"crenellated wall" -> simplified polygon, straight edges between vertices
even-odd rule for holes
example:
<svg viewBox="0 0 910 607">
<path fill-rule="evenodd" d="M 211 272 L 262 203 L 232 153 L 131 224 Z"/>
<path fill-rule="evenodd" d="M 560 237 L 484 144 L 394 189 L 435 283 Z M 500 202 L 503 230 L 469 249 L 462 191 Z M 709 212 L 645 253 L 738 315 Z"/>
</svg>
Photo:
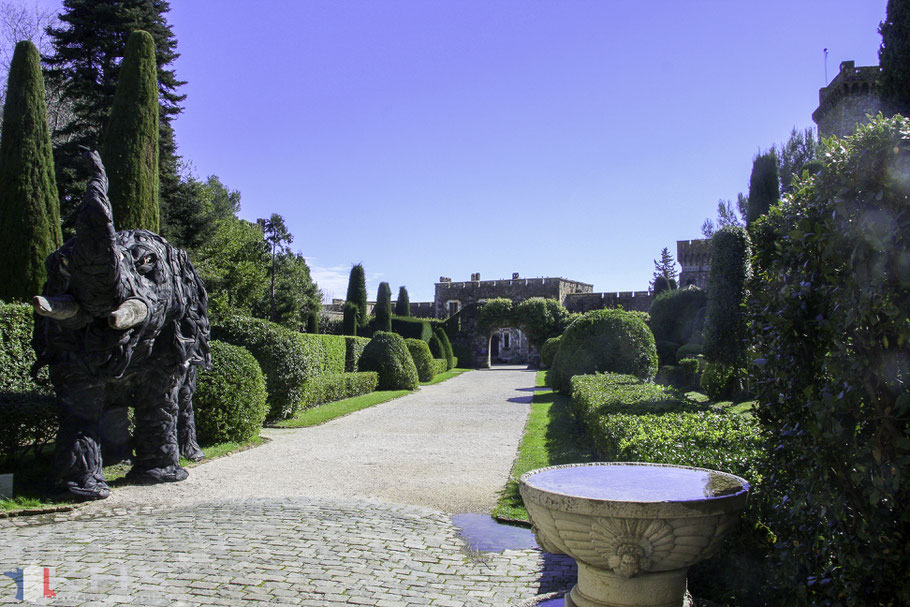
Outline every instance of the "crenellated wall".
<svg viewBox="0 0 910 607">
<path fill-rule="evenodd" d="M 832 135 L 843 136 L 851 134 L 857 125 L 866 121 L 866 114 L 877 114 L 883 107 L 879 93 L 879 80 L 882 70 L 877 66 L 855 67 L 854 61 L 845 61 L 840 64 L 839 72 L 829 85 L 819 90 L 819 106 L 812 114 L 813 121 L 817 124 L 819 137 L 827 137 Z"/>
<path fill-rule="evenodd" d="M 689 240 L 677 241 L 677 260 L 681 267 L 677 282 L 680 288 L 690 285 L 695 285 L 703 290 L 707 290 L 711 261 L 711 239 Z"/>
<path fill-rule="evenodd" d="M 634 310 L 648 312 L 653 298 L 652 294 L 647 291 L 631 292 L 587 293 L 567 295 L 563 305 L 571 312 L 578 312 L 582 313 L 597 309 L 621 307 L 626 310 Z"/>
</svg>

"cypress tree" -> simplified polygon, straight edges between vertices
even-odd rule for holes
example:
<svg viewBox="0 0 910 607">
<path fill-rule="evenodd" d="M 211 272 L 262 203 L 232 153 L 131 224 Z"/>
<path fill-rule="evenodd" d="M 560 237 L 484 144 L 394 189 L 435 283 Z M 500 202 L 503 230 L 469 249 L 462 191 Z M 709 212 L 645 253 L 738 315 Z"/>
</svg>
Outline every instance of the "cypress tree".
<svg viewBox="0 0 910 607">
<path fill-rule="evenodd" d="M 38 50 L 30 41 L 21 41 L 16 46 L 10 68 L 0 144 L 0 258 L 0 300 L 25 300 L 39 294 L 46 279 L 45 258 L 62 244 L 57 188 L 55 182 L 53 158 L 45 105 L 45 92 Z"/>
<path fill-rule="evenodd" d="M 119 230 L 139 228 L 159 232 L 158 179 L 158 91 L 157 86 L 154 41 L 150 34 L 140 30 L 132 33 L 128 41 L 107 129 L 102 154 L 110 184 L 109 190 L 115 226 Z"/>
<path fill-rule="evenodd" d="M 737 368 L 744 366 L 746 351 L 746 327 L 743 307 L 746 297 L 747 282 L 751 275 L 750 257 L 751 249 L 749 236 L 743 228 L 736 226 L 725 226 L 714 235 L 711 242 L 712 252 L 706 305 L 703 352 L 707 361 Z"/>
<path fill-rule="evenodd" d="M 767 153 L 756 156 L 754 160 L 750 181 L 746 221 L 747 225 L 751 225 L 754 221 L 766 213 L 779 199 L 780 187 L 779 170 L 776 155 L 773 149 Z"/>
<path fill-rule="evenodd" d="M 910 117 L 910 0 L 888 0 L 885 21 L 880 24 L 879 31 L 882 37 L 882 42 L 879 53 L 881 71 L 881 94 L 888 113 L 899 113 L 906 117 Z"/>
<path fill-rule="evenodd" d="M 317 310 L 314 309 L 309 311 L 307 315 L 306 332 L 310 334 L 319 334 L 319 314 Z"/>
<path fill-rule="evenodd" d="M 447 370 L 454 368 L 454 353 L 449 339 L 445 331 L 440 327 L 436 327 L 435 334 L 441 344 L 443 357 L 447 362 Z"/>
<path fill-rule="evenodd" d="M 391 291 L 388 282 L 381 282 L 378 289 L 376 304 L 374 312 L 376 319 L 375 331 L 380 331 L 391 332 Z"/>
<path fill-rule="evenodd" d="M 346 302 L 351 302 L 358 308 L 357 321 L 358 327 L 362 328 L 366 327 L 368 320 L 367 293 L 365 281 L 365 273 L 362 264 L 357 263 L 353 266 L 350 273 L 346 298 Z"/>
<path fill-rule="evenodd" d="M 343 316 L 343 335 L 357 336 L 359 309 L 355 303 L 349 301 L 344 303 Z"/>
<path fill-rule="evenodd" d="M 409 297 L 405 286 L 400 286 L 399 292 L 395 308 L 395 315 L 403 317 L 411 317 Z"/>
</svg>

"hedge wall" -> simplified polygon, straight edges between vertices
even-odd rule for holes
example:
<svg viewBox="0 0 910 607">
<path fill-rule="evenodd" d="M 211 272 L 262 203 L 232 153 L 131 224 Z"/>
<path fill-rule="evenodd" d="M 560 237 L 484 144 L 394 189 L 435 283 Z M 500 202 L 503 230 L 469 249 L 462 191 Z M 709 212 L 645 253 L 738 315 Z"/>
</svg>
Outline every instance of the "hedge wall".
<svg viewBox="0 0 910 607">
<path fill-rule="evenodd" d="M 418 339 L 428 343 L 433 335 L 433 323 L 425 319 L 408 317 L 392 316 L 392 332 L 396 333 L 407 339 L 409 338 Z"/>
<path fill-rule="evenodd" d="M 34 324 L 32 306 L 22 303 L 8 303 L 0 302 L 0 391 L 19 392 L 42 391 L 50 391 L 46 367 L 42 370 L 37 383 L 31 378 L 30 370 L 35 361 L 36 357 L 31 341 Z"/>
<path fill-rule="evenodd" d="M 358 372 L 360 358 L 364 349 L 370 340 L 369 338 L 350 336 L 345 336 L 345 361 L 344 372 Z"/>
<path fill-rule="evenodd" d="M 346 372 L 344 373 L 327 373 L 307 380 L 304 386 L 303 393 L 302 408 L 306 409 L 319 405 L 369 393 L 375 390 L 378 384 L 378 374 L 374 372 Z"/>
<path fill-rule="evenodd" d="M 408 338 L 405 342 L 417 369 L 420 382 L 428 382 L 432 380 L 436 373 L 436 369 L 433 361 L 434 361 L 428 345 L 423 340 Z"/>
</svg>

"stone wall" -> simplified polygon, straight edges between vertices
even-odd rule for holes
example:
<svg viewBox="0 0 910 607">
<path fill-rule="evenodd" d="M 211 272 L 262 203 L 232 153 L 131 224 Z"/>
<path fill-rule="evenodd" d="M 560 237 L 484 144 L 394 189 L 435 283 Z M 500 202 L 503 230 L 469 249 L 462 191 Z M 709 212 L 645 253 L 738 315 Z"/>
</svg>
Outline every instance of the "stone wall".
<svg viewBox="0 0 910 607">
<path fill-rule="evenodd" d="M 440 281 L 435 286 L 435 299 L 437 318 L 444 319 L 450 317 L 451 303 L 456 302 L 459 309 L 471 304 L 499 297 L 507 298 L 517 303 L 533 297 L 544 297 L 564 302 L 567 296 L 576 293 L 592 293 L 593 285 L 556 277 L 540 278 L 518 278 L 498 280 L 454 282 L 442 276 Z M 473 275 L 479 278 L 479 273 Z"/>
<path fill-rule="evenodd" d="M 649 291 L 638 291 L 636 292 L 618 292 L 573 294 L 566 297 L 564 305 L 569 311 L 582 313 L 603 308 L 613 308 L 621 306 L 626 310 L 634 310 L 648 312 L 653 298 Z"/>
<path fill-rule="evenodd" d="M 436 318 L 436 307 L 435 302 L 410 302 L 410 312 L 412 317 L 421 318 Z"/>
<path fill-rule="evenodd" d="M 711 261 L 711 252 L 710 239 L 677 241 L 677 260 L 681 267 L 677 285 L 682 288 L 693 284 L 703 290 L 707 290 Z"/>
<path fill-rule="evenodd" d="M 851 134 L 857 125 L 866 121 L 866 114 L 875 114 L 883 109 L 878 90 L 878 83 L 881 73 L 879 66 L 855 67 L 854 61 L 845 61 L 840 64 L 840 70 L 830 84 L 819 91 L 819 106 L 812 115 L 813 121 L 817 124 L 820 137 L 827 137 L 831 135 L 843 136 Z"/>
</svg>

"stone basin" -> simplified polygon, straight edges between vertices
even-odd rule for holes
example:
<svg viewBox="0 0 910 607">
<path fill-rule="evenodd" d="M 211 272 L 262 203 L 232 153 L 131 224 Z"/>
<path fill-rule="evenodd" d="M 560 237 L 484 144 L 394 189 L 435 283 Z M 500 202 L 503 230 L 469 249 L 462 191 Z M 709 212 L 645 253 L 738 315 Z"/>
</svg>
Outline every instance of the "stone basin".
<svg viewBox="0 0 910 607">
<path fill-rule="evenodd" d="M 520 477 L 520 491 L 540 546 L 547 552 L 570 555 L 578 563 L 578 582 L 564 599 L 566 607 L 683 607 L 686 599 L 686 574 L 688 567 L 716 552 L 724 536 L 737 522 L 748 496 L 749 482 L 734 475 L 701 468 L 647 463 L 593 463 L 556 466 L 531 471 Z"/>
</svg>

